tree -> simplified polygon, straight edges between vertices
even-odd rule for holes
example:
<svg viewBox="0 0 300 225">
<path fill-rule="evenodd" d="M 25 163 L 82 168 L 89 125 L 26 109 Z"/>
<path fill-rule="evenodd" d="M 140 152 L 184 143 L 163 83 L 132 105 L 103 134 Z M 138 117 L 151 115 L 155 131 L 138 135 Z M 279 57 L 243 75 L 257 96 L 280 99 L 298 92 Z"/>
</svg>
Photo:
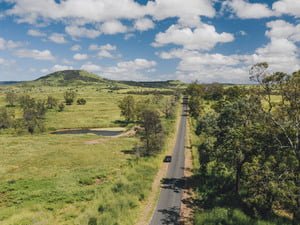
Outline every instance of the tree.
<svg viewBox="0 0 300 225">
<path fill-rule="evenodd" d="M 194 118 L 200 117 L 199 116 L 201 112 L 202 104 L 202 100 L 200 96 L 191 96 L 189 99 L 188 103 L 190 115 Z"/>
<path fill-rule="evenodd" d="M 12 111 L 8 111 L 5 107 L 1 107 L 3 108 L 0 108 L 0 129 L 5 129 L 9 128 L 13 126 L 15 116 L 13 112 Z"/>
<path fill-rule="evenodd" d="M 300 221 L 300 151 L 300 70 L 290 75 L 284 73 L 278 72 L 271 74 L 268 71 L 268 63 L 258 63 L 252 67 L 250 71 L 251 79 L 259 83 L 259 88 L 257 92 L 266 103 L 265 117 L 267 118 L 267 123 L 273 130 L 277 130 L 278 134 L 274 139 L 278 146 L 277 149 L 280 155 L 276 154 L 281 165 L 280 170 L 277 170 L 276 177 L 284 177 L 285 183 L 289 183 L 291 185 L 283 191 L 287 195 L 282 195 L 278 200 L 280 203 L 291 209 L 294 215 L 294 223 L 299 225 Z M 273 101 L 272 96 L 276 93 L 280 100 L 279 103 Z"/>
<path fill-rule="evenodd" d="M 158 111 L 149 109 L 145 109 L 141 114 L 141 128 L 142 126 L 143 130 L 141 133 L 141 139 L 144 144 L 144 147 L 146 155 L 152 155 L 160 151 L 163 144 L 164 136 L 163 128 L 162 125 Z"/>
<path fill-rule="evenodd" d="M 176 111 L 175 110 L 176 102 L 173 101 L 169 99 L 166 99 L 168 100 L 164 101 L 163 105 L 162 109 L 163 107 L 163 112 L 164 114 L 166 119 L 171 119 L 175 117 L 175 116 Z"/>
<path fill-rule="evenodd" d="M 133 97 L 131 96 L 125 96 L 119 103 L 119 107 L 121 110 L 121 115 L 125 117 L 125 119 L 127 122 L 132 121 L 135 119 L 136 112 L 135 111 L 135 101 Z"/>
<path fill-rule="evenodd" d="M 16 95 L 14 92 L 8 92 L 6 95 L 6 100 L 9 106 L 14 107 L 18 99 L 17 93 Z"/>
<path fill-rule="evenodd" d="M 28 131 L 29 133 L 33 134 L 36 130 L 43 131 L 44 129 L 44 125 L 43 120 L 45 116 L 47 109 L 44 101 L 39 100 L 37 101 L 33 98 L 27 95 L 20 97 L 20 101 L 21 107 L 23 111 L 23 123 L 22 123 Z"/>
<path fill-rule="evenodd" d="M 19 98 L 19 102 L 22 109 L 27 108 L 31 108 L 35 106 L 35 99 L 30 97 L 29 95 L 23 95 Z"/>
<path fill-rule="evenodd" d="M 76 97 L 76 92 L 75 92 L 71 90 L 68 90 L 70 91 L 66 91 L 64 94 L 64 98 L 67 106 L 68 105 L 72 105 Z"/>
<path fill-rule="evenodd" d="M 48 109 L 52 109 L 56 107 L 57 107 L 58 103 L 58 99 L 55 98 L 51 96 L 48 96 L 47 100 L 46 105 Z"/>
</svg>

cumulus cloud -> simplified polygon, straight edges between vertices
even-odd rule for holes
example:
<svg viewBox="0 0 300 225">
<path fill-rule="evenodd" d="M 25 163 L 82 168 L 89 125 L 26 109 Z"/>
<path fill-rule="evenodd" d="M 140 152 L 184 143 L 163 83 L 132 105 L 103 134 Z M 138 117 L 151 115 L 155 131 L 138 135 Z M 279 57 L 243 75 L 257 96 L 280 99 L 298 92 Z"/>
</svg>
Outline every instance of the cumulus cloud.
<svg viewBox="0 0 300 225">
<path fill-rule="evenodd" d="M 35 37 L 45 37 L 46 35 L 46 34 L 38 30 L 33 29 L 29 29 L 27 33 L 29 35 Z"/>
<path fill-rule="evenodd" d="M 71 70 L 75 69 L 71 66 L 61 65 L 56 65 L 58 64 L 54 65 L 51 69 L 52 72 L 60 71 L 67 70 Z"/>
<path fill-rule="evenodd" d="M 298 19 L 300 16 L 300 1 L 296 0 L 280 0 L 275 2 L 274 2 L 272 7 L 275 12 L 282 14 L 286 14 L 297 17 Z"/>
<path fill-rule="evenodd" d="M 148 5 L 149 14 L 153 16 L 158 20 L 162 20 L 167 18 L 174 17 L 180 18 L 180 20 L 186 24 L 194 25 L 195 18 L 197 18 L 200 16 L 215 17 L 215 10 L 213 6 L 213 1 L 207 0 L 188 0 L 184 1 L 180 0 L 157 0 L 153 2 L 149 1 L 147 7 Z"/>
<path fill-rule="evenodd" d="M 182 46 L 187 49 L 209 50 L 213 48 L 217 43 L 223 43 L 230 42 L 234 40 L 234 36 L 232 34 L 223 32 L 224 33 L 217 33 L 214 26 L 203 23 L 194 29 L 187 27 L 183 27 L 179 25 L 173 25 L 168 28 L 165 32 L 161 32 L 156 35 L 155 40 L 153 44 L 154 47 L 160 47 L 165 45 L 172 44 Z"/>
<path fill-rule="evenodd" d="M 241 54 L 225 55 L 217 53 L 204 53 L 198 50 L 180 49 L 175 49 L 158 53 L 159 56 L 164 59 L 179 59 L 180 61 L 178 65 L 176 74 L 178 79 L 189 81 L 198 80 L 202 82 L 218 82 L 243 83 L 249 82 L 248 76 L 249 78 L 248 69 L 254 64 L 260 62 L 268 62 L 272 71 L 280 71 L 288 73 L 292 73 L 300 68 L 299 48 L 296 43 L 300 41 L 299 36 L 300 32 L 299 25 L 295 25 L 282 20 L 277 20 L 266 23 L 267 30 L 266 35 L 270 41 L 265 45 L 257 49 L 251 54 Z"/>
<path fill-rule="evenodd" d="M 257 3 L 250 3 L 246 0 L 228 0 L 223 3 L 223 7 L 228 8 L 238 17 L 244 19 L 255 19 L 273 16 L 274 12 L 269 8 L 267 4 Z"/>
<path fill-rule="evenodd" d="M 66 26 L 65 30 L 67 34 L 68 34 L 72 37 L 76 39 L 76 38 L 80 38 L 84 37 L 85 38 L 90 38 L 92 39 L 97 37 L 102 33 L 98 30 L 94 29 L 89 29 L 87 28 L 74 25 L 70 25 L 72 26 Z"/>
<path fill-rule="evenodd" d="M 72 51 L 77 51 L 81 50 L 81 46 L 77 44 L 73 45 L 70 49 Z"/>
<path fill-rule="evenodd" d="M 123 80 L 147 80 L 147 77 L 143 74 L 148 71 L 152 69 L 156 66 L 156 62 L 154 61 L 145 59 L 137 58 L 137 59 L 129 61 L 125 61 L 117 63 L 115 66 L 104 67 L 90 62 L 85 64 L 81 66 L 81 69 L 97 73 L 101 75 L 110 79 Z"/>
<path fill-rule="evenodd" d="M 56 33 L 54 33 L 49 36 L 49 40 L 55 43 L 59 44 L 63 44 L 67 42 L 65 39 L 65 38 L 64 34 Z"/>
<path fill-rule="evenodd" d="M 94 64 L 90 62 L 88 63 L 87 63 L 83 65 L 82 65 L 80 69 L 83 70 L 85 70 L 91 72 L 100 72 L 102 71 L 102 67 L 98 65 Z"/>
<path fill-rule="evenodd" d="M 95 44 L 91 44 L 89 47 L 89 50 L 94 51 L 98 51 L 98 54 L 97 54 L 99 58 L 115 58 L 114 52 L 117 50 L 117 47 L 114 45 L 109 44 L 103 45 L 100 46 Z"/>
<path fill-rule="evenodd" d="M 23 45 L 22 44 L 21 42 L 18 42 L 10 40 L 5 40 L 5 39 L 0 37 L 0 50 L 11 49 L 17 48 Z"/>
<path fill-rule="evenodd" d="M 188 18 L 190 17 L 203 16 L 213 17 L 215 14 L 215 10 L 213 6 L 213 2 L 209 0 L 188 0 L 184 1 L 180 0 L 162 0 L 150 1 L 145 5 L 140 4 L 133 0 L 120 0 L 116 1 L 106 0 L 99 1 L 91 0 L 80 1 L 76 0 L 57 1 L 49 0 L 42 0 L 38 1 L 32 0 L 5 0 L 13 5 L 6 13 L 9 15 L 14 15 L 18 17 L 20 22 L 35 23 L 39 20 L 58 20 L 62 21 L 66 19 L 76 19 L 80 18 L 82 22 L 86 23 L 103 22 L 114 20 L 127 19 L 136 19 L 144 17 L 146 15 L 152 16 L 159 20 L 165 19 L 169 17 Z"/>
<path fill-rule="evenodd" d="M 116 20 L 111 20 L 113 21 L 108 21 L 104 23 L 100 26 L 100 31 L 101 29 L 102 33 L 111 35 L 119 33 L 125 33 L 128 29 L 127 27 L 123 25 L 120 21 Z"/>
<path fill-rule="evenodd" d="M 21 58 L 30 58 L 38 60 L 54 60 L 55 58 L 52 54 L 50 50 L 42 50 L 42 51 L 34 49 L 20 49 L 16 51 L 15 50 L 15 55 Z"/>
<path fill-rule="evenodd" d="M 74 59 L 80 61 L 80 60 L 84 60 L 88 59 L 88 55 L 86 54 L 82 54 L 78 53 L 74 55 L 73 58 Z"/>
<path fill-rule="evenodd" d="M 283 20 L 276 20 L 267 23 L 267 26 L 270 30 L 267 31 L 266 34 L 268 37 L 272 39 L 276 38 L 281 39 L 279 38 L 284 38 L 295 42 L 299 42 L 300 40 L 300 24 L 295 25 L 290 23 Z"/>
<path fill-rule="evenodd" d="M 155 27 L 155 25 L 151 19 L 147 18 L 143 18 L 136 20 L 134 24 L 134 28 L 137 30 L 141 31 L 145 31 L 151 29 Z"/>
</svg>

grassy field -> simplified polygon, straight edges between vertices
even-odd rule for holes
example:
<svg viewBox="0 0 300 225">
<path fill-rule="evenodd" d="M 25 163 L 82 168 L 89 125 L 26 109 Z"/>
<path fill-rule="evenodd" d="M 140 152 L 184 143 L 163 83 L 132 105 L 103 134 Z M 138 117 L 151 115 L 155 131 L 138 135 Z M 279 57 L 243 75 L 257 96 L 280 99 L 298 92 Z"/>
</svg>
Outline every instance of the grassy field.
<svg viewBox="0 0 300 225">
<path fill-rule="evenodd" d="M 87 104 L 83 106 L 75 105 L 67 106 L 64 112 L 58 112 L 52 109 L 46 113 L 46 132 L 32 135 L 26 134 L 18 135 L 13 132 L 0 132 L 0 139 L 0 225 L 59 224 L 87 224 L 91 225 L 98 224 L 108 224 L 133 225 L 143 202 L 151 190 L 151 183 L 161 163 L 162 154 L 156 157 L 144 158 L 137 158 L 130 152 L 139 141 L 137 137 L 120 137 L 116 138 L 100 137 L 91 134 L 79 135 L 58 135 L 50 134 L 51 131 L 63 128 L 72 128 L 93 127 L 102 128 L 119 127 L 121 118 L 117 102 L 126 95 L 127 89 L 111 92 L 104 87 L 93 85 L 73 87 L 78 96 L 87 99 Z M 12 89 L 19 94 L 27 94 L 38 99 L 45 99 L 49 94 L 63 101 L 63 93 L 70 87 L 18 87 L 14 86 L 8 87 L 0 86 L 0 107 L 6 105 L 5 98 L 5 93 Z M 166 127 L 170 136 L 174 131 L 174 121 L 165 121 Z M 14 107 L 17 117 L 21 116 L 20 108 Z M 141 100 L 150 96 L 138 95 L 134 97 Z M 97 140 L 97 144 L 87 144 L 92 140 Z"/>
</svg>

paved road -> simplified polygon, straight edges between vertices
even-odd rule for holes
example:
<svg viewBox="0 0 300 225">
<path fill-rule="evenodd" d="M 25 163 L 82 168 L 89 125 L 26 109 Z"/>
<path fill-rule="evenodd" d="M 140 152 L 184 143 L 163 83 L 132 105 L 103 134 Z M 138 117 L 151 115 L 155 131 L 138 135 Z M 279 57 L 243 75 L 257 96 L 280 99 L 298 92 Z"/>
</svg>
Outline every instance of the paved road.
<svg viewBox="0 0 300 225">
<path fill-rule="evenodd" d="M 158 202 L 154 214 L 150 223 L 150 225 L 175 225 L 179 224 L 180 212 L 180 208 L 182 196 L 182 189 L 184 185 L 184 179 L 183 181 L 184 171 L 184 165 L 185 159 L 184 154 L 185 144 L 186 122 L 186 112 L 187 108 L 186 104 L 183 104 L 182 114 L 177 137 L 176 144 L 174 148 L 172 157 L 172 161 L 169 166 L 166 178 L 162 181 L 161 190 Z"/>
</svg>

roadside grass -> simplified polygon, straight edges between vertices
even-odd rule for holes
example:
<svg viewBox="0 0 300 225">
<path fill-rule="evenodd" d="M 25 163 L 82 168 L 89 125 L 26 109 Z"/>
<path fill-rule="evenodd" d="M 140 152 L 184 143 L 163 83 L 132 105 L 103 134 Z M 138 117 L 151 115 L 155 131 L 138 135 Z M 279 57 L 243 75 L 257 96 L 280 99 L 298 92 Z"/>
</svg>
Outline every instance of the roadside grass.
<svg viewBox="0 0 300 225">
<path fill-rule="evenodd" d="M 161 163 L 163 153 L 155 157 L 145 158 L 137 158 L 131 151 L 139 141 L 137 137 L 106 138 L 90 134 L 74 135 L 58 135 L 50 134 L 49 131 L 65 128 L 100 127 L 120 127 L 122 119 L 117 105 L 119 100 L 124 97 L 125 90 L 110 92 L 106 89 L 102 89 L 96 86 L 85 87 L 78 87 L 78 97 L 87 98 L 87 104 L 83 106 L 74 105 L 66 107 L 65 112 L 47 111 L 45 120 L 47 131 L 41 134 L 30 135 L 26 134 L 18 135 L 9 131 L 0 133 L 0 221 L 0 225 L 58 224 L 70 225 L 77 224 L 107 224 L 132 225 L 136 220 L 144 201 L 151 191 L 153 180 Z M 49 94 L 63 102 L 63 93 L 70 87 L 42 87 L 25 89 L 13 87 L 9 87 L 8 89 L 15 89 L 18 94 L 26 93 L 39 99 L 45 99 Z M 171 121 L 162 119 L 169 137 L 174 132 L 175 120 Z M 5 106 L 5 94 L 7 87 L 1 87 L 0 94 L 0 106 Z M 99 140 L 96 145 L 85 144 L 85 142 L 95 139 Z M 19 107 L 14 107 L 18 117 L 22 116 Z M 135 95 L 136 99 L 148 98 L 152 96 Z"/>
<path fill-rule="evenodd" d="M 216 207 L 211 210 L 210 211 L 196 214 L 195 219 L 195 225 L 217 225 L 215 224 L 222 225 L 291 225 L 291 223 L 289 222 L 284 222 L 283 219 L 274 219 L 270 221 L 268 221 L 256 219 L 251 218 L 239 209 L 223 208 Z"/>
</svg>

